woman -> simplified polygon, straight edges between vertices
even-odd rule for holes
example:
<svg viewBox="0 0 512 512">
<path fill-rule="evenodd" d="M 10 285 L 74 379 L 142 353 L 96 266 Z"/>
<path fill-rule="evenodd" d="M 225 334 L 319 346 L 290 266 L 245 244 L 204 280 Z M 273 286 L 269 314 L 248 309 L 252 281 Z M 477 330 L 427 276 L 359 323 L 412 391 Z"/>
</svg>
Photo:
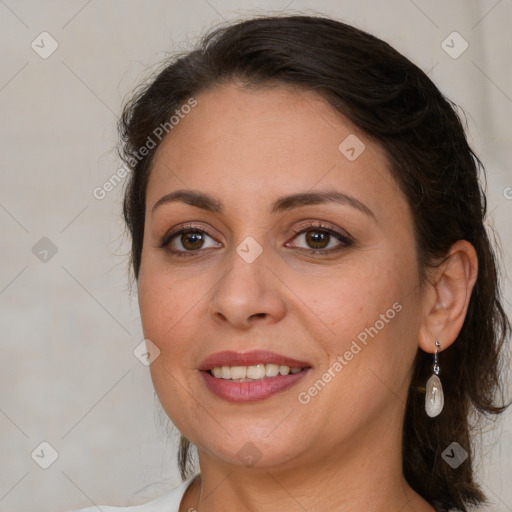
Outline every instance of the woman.
<svg viewBox="0 0 512 512">
<path fill-rule="evenodd" d="M 463 510 L 485 500 L 473 477 L 469 414 L 502 412 L 498 362 L 501 347 L 511 331 L 500 300 L 495 256 L 484 226 L 486 201 L 477 176 L 482 166 L 469 147 L 456 112 L 423 72 L 380 39 L 336 21 L 320 17 L 291 16 L 257 18 L 214 31 L 194 51 L 173 61 L 127 105 L 120 123 L 124 158 L 132 173 L 125 193 L 124 214 L 132 239 L 131 256 L 154 388 L 166 413 L 182 434 L 179 458 L 183 486 L 135 510 L 214 511 L 430 511 Z M 189 466 L 189 446 L 197 448 L 200 475 Z"/>
</svg>

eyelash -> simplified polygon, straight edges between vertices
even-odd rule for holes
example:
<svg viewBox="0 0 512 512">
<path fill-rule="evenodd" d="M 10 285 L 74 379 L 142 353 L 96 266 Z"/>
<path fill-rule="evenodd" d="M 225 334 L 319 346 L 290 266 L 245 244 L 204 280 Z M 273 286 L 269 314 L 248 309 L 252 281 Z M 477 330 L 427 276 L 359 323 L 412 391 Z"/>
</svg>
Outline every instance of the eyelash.
<svg viewBox="0 0 512 512">
<path fill-rule="evenodd" d="M 298 250 L 307 252 L 308 254 L 323 255 L 339 251 L 344 247 L 349 247 L 354 243 L 351 238 L 327 225 L 320 223 L 310 223 L 292 230 L 294 235 L 292 239 L 296 239 L 298 235 L 306 233 L 313 230 L 325 232 L 332 236 L 342 243 L 342 244 L 330 249 L 308 249 L 297 247 Z M 177 229 L 167 234 L 162 238 L 158 247 L 162 249 L 167 249 L 173 256 L 184 257 L 198 255 L 196 254 L 202 250 L 178 251 L 166 248 L 174 238 L 180 235 L 191 233 L 201 233 L 213 238 L 206 230 L 196 227 L 192 224 L 185 224 Z"/>
<path fill-rule="evenodd" d="M 315 254 L 323 255 L 332 253 L 340 250 L 345 247 L 349 247 L 353 244 L 353 240 L 345 234 L 342 233 L 328 225 L 320 223 L 308 223 L 297 229 L 292 229 L 294 235 L 293 240 L 299 235 L 311 231 L 319 231 L 327 233 L 343 243 L 333 248 L 327 249 L 313 249 L 295 248 L 299 250 L 306 251 L 310 254 Z"/>
</svg>

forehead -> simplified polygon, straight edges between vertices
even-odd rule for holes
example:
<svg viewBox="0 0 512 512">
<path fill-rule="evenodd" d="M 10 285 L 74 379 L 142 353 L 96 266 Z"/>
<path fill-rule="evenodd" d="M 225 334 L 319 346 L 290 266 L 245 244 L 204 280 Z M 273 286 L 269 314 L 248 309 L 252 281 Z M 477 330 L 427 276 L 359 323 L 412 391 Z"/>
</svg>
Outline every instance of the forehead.
<svg viewBox="0 0 512 512">
<path fill-rule="evenodd" d="M 155 155 L 147 192 L 148 208 L 163 194 L 179 188 L 199 189 L 217 196 L 225 194 L 233 199 L 252 203 L 270 201 L 272 197 L 319 188 L 339 188 L 363 195 L 379 209 L 379 202 L 400 206 L 400 192 L 389 170 L 385 151 L 316 93 L 286 86 L 245 89 L 236 84 L 225 84 L 196 96 L 197 105 L 175 125 L 172 131 L 162 142 Z"/>
</svg>

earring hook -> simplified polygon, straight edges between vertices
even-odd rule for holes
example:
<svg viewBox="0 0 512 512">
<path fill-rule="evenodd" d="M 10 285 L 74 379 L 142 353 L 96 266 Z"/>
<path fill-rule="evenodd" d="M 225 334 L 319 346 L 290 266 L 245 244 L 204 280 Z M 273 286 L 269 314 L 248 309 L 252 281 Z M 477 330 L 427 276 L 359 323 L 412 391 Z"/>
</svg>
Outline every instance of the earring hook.
<svg viewBox="0 0 512 512">
<path fill-rule="evenodd" d="M 433 370 L 436 375 L 439 375 L 440 371 L 440 368 L 438 362 L 438 355 L 440 347 L 441 346 L 438 340 L 436 339 L 435 343 L 436 347 L 435 351 L 434 358 Z"/>
</svg>

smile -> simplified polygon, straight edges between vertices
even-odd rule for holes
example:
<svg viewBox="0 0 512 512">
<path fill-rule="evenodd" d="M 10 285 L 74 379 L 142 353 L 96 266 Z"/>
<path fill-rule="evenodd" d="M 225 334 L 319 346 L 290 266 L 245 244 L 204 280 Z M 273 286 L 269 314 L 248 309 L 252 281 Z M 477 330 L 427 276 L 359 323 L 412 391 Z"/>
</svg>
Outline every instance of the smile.
<svg viewBox="0 0 512 512">
<path fill-rule="evenodd" d="M 299 373 L 303 368 L 296 367 L 292 368 L 288 366 L 271 363 L 269 364 L 260 364 L 248 366 L 228 366 L 216 367 L 209 371 L 216 378 L 227 380 L 232 380 L 240 382 L 247 382 L 257 380 L 261 380 L 266 378 L 275 377 L 279 375 L 286 376 L 284 375 Z"/>
<path fill-rule="evenodd" d="M 301 361 L 268 351 L 256 350 L 243 353 L 229 351 L 216 353 L 206 358 L 199 367 L 200 374 L 208 390 L 217 397 L 230 402 L 241 403 L 249 403 L 267 399 L 290 388 L 303 379 L 312 368 L 307 362 Z"/>
</svg>

